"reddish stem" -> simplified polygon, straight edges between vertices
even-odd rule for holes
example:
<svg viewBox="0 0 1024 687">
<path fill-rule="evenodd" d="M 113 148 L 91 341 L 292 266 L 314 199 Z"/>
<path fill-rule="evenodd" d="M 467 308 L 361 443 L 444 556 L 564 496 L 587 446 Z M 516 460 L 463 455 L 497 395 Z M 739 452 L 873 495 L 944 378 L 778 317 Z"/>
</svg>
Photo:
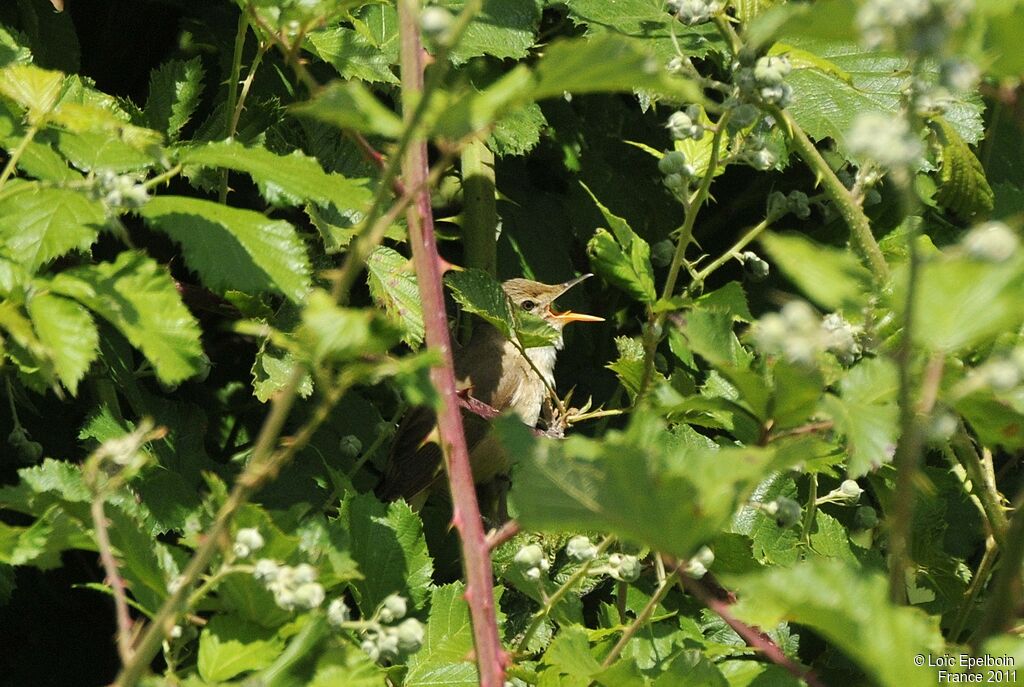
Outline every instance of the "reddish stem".
<svg viewBox="0 0 1024 687">
<path fill-rule="evenodd" d="M 752 648 L 758 651 L 771 661 L 785 669 L 796 678 L 801 679 L 810 687 L 823 687 L 823 684 L 812 670 L 795 662 L 785 655 L 781 649 L 768 635 L 757 628 L 746 624 L 734 617 L 729 610 L 729 603 L 708 589 L 703 582 L 683 575 L 680 580 L 685 589 L 700 601 L 706 607 L 718 615 Z"/>
<path fill-rule="evenodd" d="M 494 601 L 492 569 L 487 542 L 477 501 L 475 485 L 465 439 L 459 401 L 456 393 L 452 351 L 441 281 L 441 264 L 436 245 L 429 191 L 422 183 L 428 175 L 427 143 L 421 138 L 411 143 L 403 160 L 403 177 L 407 188 L 422 188 L 407 214 L 410 241 L 423 311 L 427 345 L 440 353 L 442 364 L 431 369 L 431 379 L 442 400 L 438 416 L 438 425 L 452 497 L 454 526 L 460 535 L 464 569 L 467 582 L 465 595 L 470 611 L 481 687 L 502 687 L 508 657 L 502 646 L 498 628 Z M 403 109 L 407 124 L 415 109 L 415 100 L 423 95 L 424 65 L 419 31 L 417 0 L 403 0 L 398 3 L 401 50 L 401 66 Z"/>
<path fill-rule="evenodd" d="M 488 549 L 492 551 L 513 538 L 520 533 L 521 529 L 519 523 L 514 520 L 510 520 L 497 529 L 490 532 L 487 536 Z"/>
</svg>

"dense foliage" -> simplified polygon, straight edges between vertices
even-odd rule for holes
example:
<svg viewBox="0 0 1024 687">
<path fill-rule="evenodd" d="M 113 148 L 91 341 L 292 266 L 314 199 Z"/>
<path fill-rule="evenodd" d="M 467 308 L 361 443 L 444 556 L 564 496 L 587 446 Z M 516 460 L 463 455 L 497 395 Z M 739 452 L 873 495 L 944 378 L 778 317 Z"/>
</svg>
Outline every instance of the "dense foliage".
<svg viewBox="0 0 1024 687">
<path fill-rule="evenodd" d="M 940 671 L 967 672 L 959 656 L 999 657 L 1007 671 L 981 670 L 991 683 L 1014 684 L 1024 648 L 1020 633 L 1024 520 L 1019 458 L 1024 447 L 1024 149 L 1018 78 L 1023 73 L 1024 3 L 1019 0 L 439 0 L 421 8 L 414 0 L 80 0 L 9 0 L 0 8 L 0 368 L 5 443 L 0 470 L 0 629 L 8 634 L 0 664 L 3 684 L 298 685 L 470 685 L 478 682 L 474 636 L 450 498 L 439 491 L 420 509 L 373 496 L 400 418 L 410 406 L 439 403 L 421 296 L 406 224 L 430 213 L 415 200 L 428 190 L 445 262 L 453 333 L 463 340 L 481 317 L 527 348 L 551 343 L 550 328 L 509 308 L 497 280 L 523 275 L 553 284 L 593 271 L 562 303 L 608 321 L 567 328 L 544 432 L 498 417 L 493 429 L 514 460 L 508 506 L 515 522 L 494 535 L 492 555 L 499 632 L 511 685 L 935 685 Z M 402 155 L 429 140 L 428 177 L 413 175 Z M 70 670 L 52 659 L 76 650 L 83 656 Z M 418 90 L 419 40 L 430 55 Z"/>
</svg>

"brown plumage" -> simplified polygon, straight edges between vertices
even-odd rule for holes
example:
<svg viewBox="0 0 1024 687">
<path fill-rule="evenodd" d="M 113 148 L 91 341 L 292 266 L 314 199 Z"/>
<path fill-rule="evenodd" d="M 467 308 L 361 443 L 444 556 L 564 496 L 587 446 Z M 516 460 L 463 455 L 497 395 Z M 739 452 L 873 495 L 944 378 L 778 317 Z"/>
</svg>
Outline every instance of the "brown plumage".
<svg viewBox="0 0 1024 687">
<path fill-rule="evenodd" d="M 479 323 L 469 343 L 454 353 L 457 390 L 467 394 L 499 411 L 512 410 L 530 427 L 538 422 L 547 392 L 547 385 L 554 386 L 554 369 L 557 353 L 562 346 L 561 335 L 552 346 L 525 349 L 532 365 L 502 333 L 490 325 Z M 442 472 L 442 454 L 438 440 L 435 414 L 430 408 L 418 407 L 410 410 L 400 424 L 377 495 L 384 500 L 403 498 L 419 505 Z M 510 279 L 502 285 L 513 307 L 539 315 L 560 332 L 571 321 L 601 321 L 602 318 L 569 312 L 557 313 L 551 307 L 553 300 L 591 275 L 585 275 L 562 284 L 550 285 L 524 279 Z M 507 457 L 489 434 L 487 421 L 473 413 L 463 412 L 464 429 L 477 484 L 487 483 L 508 470 Z"/>
</svg>

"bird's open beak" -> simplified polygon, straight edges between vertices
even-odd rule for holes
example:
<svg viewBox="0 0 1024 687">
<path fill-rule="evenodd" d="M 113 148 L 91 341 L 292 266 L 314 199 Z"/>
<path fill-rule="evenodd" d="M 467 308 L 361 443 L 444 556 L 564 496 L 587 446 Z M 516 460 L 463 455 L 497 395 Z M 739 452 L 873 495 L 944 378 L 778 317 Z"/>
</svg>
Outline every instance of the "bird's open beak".
<svg viewBox="0 0 1024 687">
<path fill-rule="evenodd" d="M 549 312 L 551 317 L 564 325 L 573 322 L 604 322 L 604 318 L 597 316 L 569 311 L 559 313 L 549 306 Z M 556 298 L 593 275 L 588 273 L 560 285 L 554 297 Z"/>
</svg>

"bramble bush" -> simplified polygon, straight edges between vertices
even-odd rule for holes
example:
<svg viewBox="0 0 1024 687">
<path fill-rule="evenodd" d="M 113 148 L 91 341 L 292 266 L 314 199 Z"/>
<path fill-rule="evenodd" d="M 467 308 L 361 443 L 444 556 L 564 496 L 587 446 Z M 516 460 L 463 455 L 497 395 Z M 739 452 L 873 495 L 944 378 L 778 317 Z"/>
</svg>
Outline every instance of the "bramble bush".
<svg viewBox="0 0 1024 687">
<path fill-rule="evenodd" d="M 630 685 L 936 685 L 940 671 L 968 673 L 960 654 L 1000 661 L 979 673 L 991 683 L 1014 684 L 1022 660 L 1024 528 L 1019 460 L 1024 443 L 1024 140 L 1020 105 L 1024 3 L 1019 0 L 436 0 L 151 0 L 136 2 L 13 0 L 0 6 L 0 368 L 6 442 L 0 476 L 0 612 L 4 684 L 229 685 Z M 556 424 L 534 432 L 513 418 L 496 418 L 493 429 L 511 457 L 510 523 L 481 522 L 464 471 L 464 442 L 441 416 L 453 487 L 417 509 L 373 496 L 398 422 L 409 407 L 428 404 L 456 415 L 438 273 L 446 275 L 453 336 L 463 339 L 480 316 L 526 347 L 550 344 L 553 331 L 508 309 L 497 280 L 523 275 L 553 284 L 591 270 L 596 276 L 564 299 L 608 322 L 568 329 L 557 372 Z M 54 655 L 87 656 L 66 667 Z"/>
</svg>

